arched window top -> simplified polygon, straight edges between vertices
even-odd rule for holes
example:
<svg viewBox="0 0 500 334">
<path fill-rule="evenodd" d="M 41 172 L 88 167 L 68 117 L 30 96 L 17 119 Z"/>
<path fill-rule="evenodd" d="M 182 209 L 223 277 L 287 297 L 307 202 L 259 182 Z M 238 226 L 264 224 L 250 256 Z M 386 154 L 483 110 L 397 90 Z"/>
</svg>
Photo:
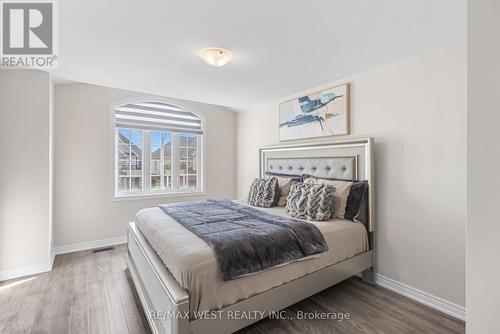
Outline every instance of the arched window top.
<svg viewBox="0 0 500 334">
<path fill-rule="evenodd" d="M 126 103 L 115 107 L 114 117 L 115 119 L 115 126 L 121 128 L 137 128 L 147 130 L 156 130 L 194 134 L 203 134 L 202 125 L 202 121 L 199 116 L 192 112 L 174 105 L 162 102 L 145 102 Z"/>
</svg>

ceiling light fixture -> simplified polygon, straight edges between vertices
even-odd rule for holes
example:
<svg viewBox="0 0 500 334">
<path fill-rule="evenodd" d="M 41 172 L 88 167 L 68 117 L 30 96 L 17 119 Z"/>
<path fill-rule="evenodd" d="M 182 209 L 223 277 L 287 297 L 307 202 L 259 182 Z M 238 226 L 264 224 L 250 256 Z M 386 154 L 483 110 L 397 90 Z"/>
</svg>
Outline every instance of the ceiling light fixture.
<svg viewBox="0 0 500 334">
<path fill-rule="evenodd" d="M 215 47 L 209 47 L 203 49 L 199 51 L 198 55 L 203 61 L 209 65 L 217 67 L 223 66 L 232 60 L 233 56 L 232 52 L 226 49 Z"/>
</svg>

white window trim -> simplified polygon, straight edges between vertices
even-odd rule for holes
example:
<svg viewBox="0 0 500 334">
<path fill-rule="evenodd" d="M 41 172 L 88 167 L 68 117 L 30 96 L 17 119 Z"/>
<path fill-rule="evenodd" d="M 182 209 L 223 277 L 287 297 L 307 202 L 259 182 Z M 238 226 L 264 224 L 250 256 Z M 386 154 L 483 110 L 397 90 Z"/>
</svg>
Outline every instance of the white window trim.
<svg viewBox="0 0 500 334">
<path fill-rule="evenodd" d="M 206 140 L 205 115 L 189 105 L 180 102 L 174 99 L 146 96 L 142 96 L 118 101 L 110 104 L 108 123 L 109 122 L 108 130 L 109 134 L 108 141 L 108 181 L 109 197 L 110 201 L 142 200 L 151 199 L 201 196 L 206 195 Z M 115 108 L 123 104 L 145 102 L 143 101 L 167 103 L 191 112 L 197 115 L 201 120 L 203 135 L 200 136 L 199 150 L 201 148 L 201 168 L 198 173 L 200 187 L 196 189 L 187 189 L 173 191 L 169 190 L 164 191 L 158 190 L 145 192 L 118 194 L 116 190 L 116 178 L 117 162 L 115 120 Z M 144 177 L 146 165 L 149 165 L 144 158 L 144 149 L 143 151 L 143 184 L 150 181 Z M 176 154 L 172 149 L 172 154 Z"/>
</svg>

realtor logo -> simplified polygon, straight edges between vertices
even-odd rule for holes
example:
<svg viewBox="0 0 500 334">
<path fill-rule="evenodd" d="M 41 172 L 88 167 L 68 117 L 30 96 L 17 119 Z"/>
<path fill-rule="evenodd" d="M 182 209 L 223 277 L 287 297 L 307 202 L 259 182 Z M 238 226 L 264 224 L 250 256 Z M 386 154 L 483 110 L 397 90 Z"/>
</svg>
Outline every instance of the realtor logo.
<svg viewBox="0 0 500 334">
<path fill-rule="evenodd" d="M 51 69 L 56 67 L 57 63 L 57 57 L 55 54 L 55 27 L 54 2 L 50 0 L 39 2 L 25 2 L 4 0 L 1 2 L 2 32 L 2 52 L 1 67 L 8 68 L 34 68 Z"/>
</svg>

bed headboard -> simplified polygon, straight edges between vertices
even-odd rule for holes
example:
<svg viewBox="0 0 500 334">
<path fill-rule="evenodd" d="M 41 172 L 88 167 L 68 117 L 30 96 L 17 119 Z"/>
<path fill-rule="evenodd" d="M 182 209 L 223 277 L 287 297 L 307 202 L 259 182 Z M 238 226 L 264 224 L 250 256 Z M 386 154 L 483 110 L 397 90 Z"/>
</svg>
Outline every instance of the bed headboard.
<svg viewBox="0 0 500 334">
<path fill-rule="evenodd" d="M 367 197 L 362 207 L 361 219 L 369 232 L 373 232 L 375 228 L 375 194 L 373 144 L 373 138 L 360 138 L 307 144 L 285 145 L 265 147 L 260 149 L 260 174 L 261 178 L 266 172 L 274 172 L 292 174 L 310 174 L 319 177 L 360 180 L 368 180 L 369 186 Z"/>
</svg>

